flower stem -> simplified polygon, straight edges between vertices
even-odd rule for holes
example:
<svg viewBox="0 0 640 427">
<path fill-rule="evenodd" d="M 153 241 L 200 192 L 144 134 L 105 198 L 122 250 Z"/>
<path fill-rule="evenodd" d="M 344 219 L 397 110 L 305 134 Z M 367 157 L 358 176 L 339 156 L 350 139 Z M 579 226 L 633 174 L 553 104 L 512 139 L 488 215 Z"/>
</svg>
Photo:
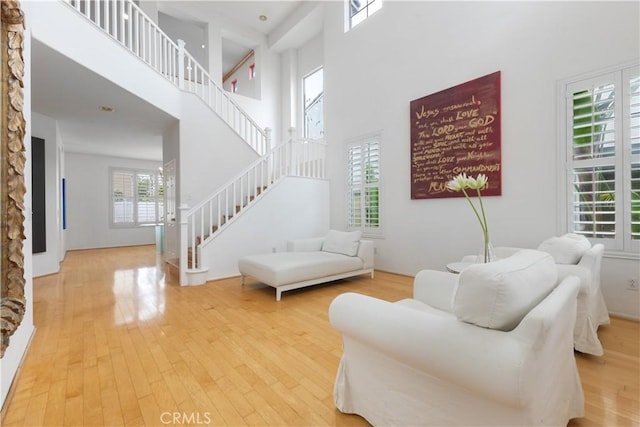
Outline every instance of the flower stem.
<svg viewBox="0 0 640 427">
<path fill-rule="evenodd" d="M 464 192 L 465 197 L 473 210 L 479 222 L 483 232 L 483 235 L 486 235 L 487 233 L 486 227 L 478 211 L 472 202 L 468 194 L 464 188 L 462 188 L 463 194 Z M 483 214 L 484 216 L 484 211 Z"/>
<path fill-rule="evenodd" d="M 487 263 L 490 261 L 489 256 L 489 237 L 488 228 L 486 220 L 486 216 L 481 196 L 480 189 L 477 189 L 478 197 L 479 202 L 482 216 L 480 214 L 475 206 L 472 202 L 468 194 L 464 188 L 462 188 L 465 197 L 472 208 L 480 224 L 483 234 L 484 246 L 483 255 L 483 262 Z"/>
<path fill-rule="evenodd" d="M 480 205 L 482 214 L 482 218 L 484 226 L 483 229 L 486 235 L 485 238 L 488 239 L 488 226 L 486 218 L 486 216 L 482 200 L 480 189 L 478 188 L 477 190 L 478 198 Z"/>
</svg>

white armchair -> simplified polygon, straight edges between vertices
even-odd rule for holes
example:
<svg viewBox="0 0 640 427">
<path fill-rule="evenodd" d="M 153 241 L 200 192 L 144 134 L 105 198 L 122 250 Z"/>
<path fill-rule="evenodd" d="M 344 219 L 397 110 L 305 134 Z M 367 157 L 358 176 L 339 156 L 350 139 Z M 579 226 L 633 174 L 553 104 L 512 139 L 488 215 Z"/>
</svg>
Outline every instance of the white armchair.
<svg viewBox="0 0 640 427">
<path fill-rule="evenodd" d="M 343 353 L 338 370 L 334 391 L 334 404 L 342 412 L 359 414 L 374 425 L 528 425 L 564 425 L 572 418 L 582 416 L 584 409 L 583 395 L 573 352 L 573 332 L 579 283 L 576 277 L 566 277 L 559 285 L 553 261 L 549 255 L 535 251 L 522 251 L 512 257 L 489 264 L 476 264 L 458 275 L 428 270 L 421 271 L 414 280 L 414 298 L 392 303 L 353 293 L 340 295 L 332 303 L 329 310 L 331 324 L 343 334 Z"/>
<path fill-rule="evenodd" d="M 601 265 L 604 249 L 602 244 L 591 245 L 585 237 L 568 234 L 563 236 L 550 238 L 541 243 L 537 249 L 550 253 L 555 260 L 559 279 L 572 275 L 580 278 L 580 290 L 578 294 L 576 322 L 574 332 L 574 348 L 578 351 L 598 356 L 604 355 L 603 348 L 598 338 L 597 331 L 600 325 L 609 324 L 610 320 L 607 308 L 601 290 Z M 495 254 L 498 259 L 509 257 L 523 248 L 505 247 L 495 247 Z M 475 262 L 475 256 L 464 257 L 462 261 Z"/>
</svg>

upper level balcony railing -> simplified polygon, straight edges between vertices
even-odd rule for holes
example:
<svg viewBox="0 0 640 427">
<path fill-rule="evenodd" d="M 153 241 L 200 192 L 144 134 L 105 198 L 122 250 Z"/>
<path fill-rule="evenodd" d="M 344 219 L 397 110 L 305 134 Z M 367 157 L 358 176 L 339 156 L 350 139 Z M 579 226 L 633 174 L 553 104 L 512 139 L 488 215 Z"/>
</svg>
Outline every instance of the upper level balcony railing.
<svg viewBox="0 0 640 427">
<path fill-rule="evenodd" d="M 177 44 L 167 36 L 154 21 L 150 18 L 131 0 L 63 0 L 69 5 L 104 31 L 176 86 L 197 95 L 248 144 L 260 155 L 264 155 L 269 149 L 270 142 L 265 131 L 258 126 L 251 118 L 208 73 L 185 48 L 184 42 L 178 39 Z"/>
</svg>

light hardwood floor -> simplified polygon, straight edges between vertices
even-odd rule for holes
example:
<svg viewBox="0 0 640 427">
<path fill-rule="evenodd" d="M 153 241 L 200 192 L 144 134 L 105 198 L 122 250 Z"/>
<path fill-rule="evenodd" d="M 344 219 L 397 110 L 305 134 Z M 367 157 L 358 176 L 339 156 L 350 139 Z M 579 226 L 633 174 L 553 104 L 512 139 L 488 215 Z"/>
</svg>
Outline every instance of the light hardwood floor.
<svg viewBox="0 0 640 427">
<path fill-rule="evenodd" d="M 368 424 L 359 416 L 342 414 L 334 408 L 332 398 L 333 382 L 341 351 L 341 338 L 328 324 L 327 309 L 334 296 L 351 290 L 391 301 L 411 296 L 412 278 L 378 271 L 374 280 L 365 277 L 284 293 L 281 303 L 275 301 L 275 290 L 252 281 L 242 287 L 237 278 L 207 283 L 203 286 L 179 288 L 157 262 L 153 246 L 139 247 L 68 252 L 59 274 L 34 279 L 34 319 L 37 330 L 8 402 L 2 412 L 4 426 L 119 425 L 207 424 L 222 425 L 359 426 Z M 570 422 L 572 426 L 608 426 L 639 425 L 639 324 L 614 318 L 611 325 L 600 328 L 605 352 L 604 358 L 576 354 L 586 398 L 586 417 Z"/>
</svg>

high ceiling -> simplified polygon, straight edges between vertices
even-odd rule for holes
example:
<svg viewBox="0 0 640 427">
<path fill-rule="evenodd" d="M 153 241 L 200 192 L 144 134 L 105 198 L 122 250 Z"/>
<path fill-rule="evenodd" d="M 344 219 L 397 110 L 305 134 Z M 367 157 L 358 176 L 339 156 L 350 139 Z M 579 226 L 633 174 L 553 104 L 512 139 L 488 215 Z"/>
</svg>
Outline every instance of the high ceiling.
<svg viewBox="0 0 640 427">
<path fill-rule="evenodd" d="M 253 49 L 253 42 L 246 40 L 246 33 L 253 33 L 267 36 L 285 20 L 287 16 L 303 3 L 303 1 L 246 1 L 242 0 L 228 1 L 201 1 L 171 0 L 158 2 L 159 11 L 183 21 L 184 25 L 204 26 L 203 17 L 216 16 L 223 26 L 223 39 L 222 50 L 224 75 L 243 59 L 248 52 Z"/>
<path fill-rule="evenodd" d="M 227 25 L 245 28 L 249 28 L 264 35 L 268 35 L 296 8 L 303 2 L 291 0 L 283 1 L 251 1 L 247 0 L 219 1 L 215 0 L 211 1 L 169 0 L 158 2 L 158 9 L 179 18 L 196 22 L 203 22 L 203 17 L 212 16 L 219 16 Z M 266 20 L 259 19 L 264 15 Z"/>
<path fill-rule="evenodd" d="M 31 45 L 31 99 L 33 111 L 57 120 L 66 151 L 82 152 L 123 157 L 158 160 L 162 160 L 162 131 L 176 119 L 111 82 L 71 60 L 34 39 Z M 100 106 L 109 106 L 114 109 L 110 112 L 100 111 Z"/>
<path fill-rule="evenodd" d="M 34 39 L 32 43 L 31 68 L 31 99 L 33 111 L 57 120 L 65 151 L 82 152 L 123 157 L 156 160 L 162 160 L 162 131 L 176 119 L 84 67 L 72 61 Z M 302 1 L 158 1 L 159 11 L 164 11 L 179 19 L 188 20 L 197 24 L 195 17 L 202 17 L 215 12 L 229 28 L 237 28 L 240 34 L 256 34 L 266 36 L 300 5 Z M 244 45 L 236 39 L 232 39 L 237 51 L 234 55 L 245 56 Z M 113 112 L 104 112 L 99 109 L 103 104 L 114 108 Z M 266 20 L 259 20 L 260 15 L 268 16 Z"/>
</svg>

